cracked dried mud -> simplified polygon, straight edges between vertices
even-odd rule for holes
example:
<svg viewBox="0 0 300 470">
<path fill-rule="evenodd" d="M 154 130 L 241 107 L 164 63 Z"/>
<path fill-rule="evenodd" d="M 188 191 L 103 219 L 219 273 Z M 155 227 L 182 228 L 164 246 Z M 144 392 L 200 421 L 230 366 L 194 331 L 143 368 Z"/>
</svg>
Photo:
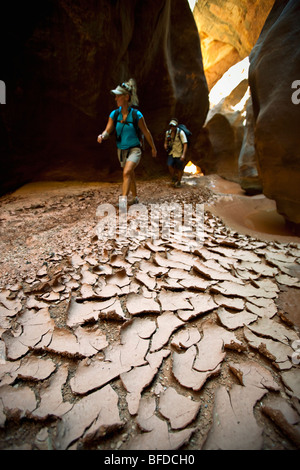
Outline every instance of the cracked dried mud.
<svg viewBox="0 0 300 470">
<path fill-rule="evenodd" d="M 300 239 L 283 230 L 249 227 L 249 214 L 271 207 L 272 203 L 262 198 L 244 196 L 234 183 L 224 182 L 218 177 L 186 176 L 181 188 L 172 188 L 167 178 L 138 182 L 140 202 L 148 210 L 152 204 L 204 204 L 204 236 L 202 243 L 185 233 L 179 238 L 175 230 L 175 219 L 170 218 L 170 237 L 151 238 L 150 230 L 134 236 L 123 237 L 117 224 L 115 239 L 99 236 L 99 205 L 118 203 L 120 183 L 33 183 L 1 198 L 0 273 L 0 449 L 121 449 L 191 449 L 299 449 L 300 437 L 300 308 Z M 129 218 L 133 225 L 139 214 L 131 211 Z"/>
</svg>

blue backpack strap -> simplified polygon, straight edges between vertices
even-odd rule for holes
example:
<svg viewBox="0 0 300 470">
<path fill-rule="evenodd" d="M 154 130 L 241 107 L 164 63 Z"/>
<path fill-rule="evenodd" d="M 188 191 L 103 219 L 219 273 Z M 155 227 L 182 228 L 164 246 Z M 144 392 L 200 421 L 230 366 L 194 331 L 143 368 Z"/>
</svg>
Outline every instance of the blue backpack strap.
<svg viewBox="0 0 300 470">
<path fill-rule="evenodd" d="M 133 124 L 136 132 L 138 135 L 139 130 L 138 123 L 137 113 L 137 109 L 135 108 L 129 108 L 132 110 L 132 114 Z"/>
<path fill-rule="evenodd" d="M 138 115 L 138 109 L 134 108 L 131 108 L 132 112 L 132 116 L 134 128 L 135 128 L 136 134 L 140 142 L 141 148 L 142 149 L 144 149 L 144 136 L 139 127 L 138 122 L 139 122 Z"/>
<path fill-rule="evenodd" d="M 132 110 L 132 114 L 133 124 L 136 131 L 138 134 L 138 129 L 139 129 L 138 125 L 137 110 L 136 108 L 130 108 L 129 111 Z M 113 111 L 113 113 L 114 113 L 112 117 L 114 124 L 115 128 L 118 121 L 119 111 L 120 113 L 119 108 L 118 108 Z"/>
<path fill-rule="evenodd" d="M 114 124 L 115 129 L 116 127 L 116 126 L 118 118 L 119 112 L 119 108 L 118 108 L 112 112 L 114 113 L 112 117 Z"/>
<path fill-rule="evenodd" d="M 192 133 L 187 128 L 184 124 L 180 124 L 176 127 L 180 130 L 183 131 L 187 139 L 187 143 L 189 147 L 191 139 Z M 180 136 L 180 132 L 179 135 L 180 140 L 181 140 Z"/>
</svg>

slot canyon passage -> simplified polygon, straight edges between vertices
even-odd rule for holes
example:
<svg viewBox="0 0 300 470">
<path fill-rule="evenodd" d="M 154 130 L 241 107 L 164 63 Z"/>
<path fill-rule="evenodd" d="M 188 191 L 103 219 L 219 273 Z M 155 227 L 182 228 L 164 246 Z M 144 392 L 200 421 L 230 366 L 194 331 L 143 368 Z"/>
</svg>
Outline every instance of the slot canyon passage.
<svg viewBox="0 0 300 470">
<path fill-rule="evenodd" d="M 300 112 L 291 85 L 300 78 L 299 51 L 290 44 L 299 44 L 300 5 L 294 0 L 279 1 L 221 0 L 188 3 L 182 0 L 88 1 L 51 0 L 24 3 L 13 22 L 14 1 L 7 7 L 7 25 L 1 33 L 6 37 L 1 80 L 6 84 L 6 99 L 0 109 L 1 161 L 0 244 L 0 450 L 108 450 L 120 455 L 122 450 L 295 450 L 300 448 L 300 338 L 299 137 L 297 130 Z M 147 143 L 136 175 L 140 204 L 130 206 L 126 214 L 116 208 L 121 189 L 122 174 L 117 161 L 114 136 L 100 146 L 96 140 L 115 104 L 108 91 L 132 75 L 137 80 L 140 105 L 157 146 L 158 158 L 153 161 Z M 169 120 L 176 115 L 193 132 L 181 188 L 174 188 L 168 175 L 163 141 Z"/>
</svg>

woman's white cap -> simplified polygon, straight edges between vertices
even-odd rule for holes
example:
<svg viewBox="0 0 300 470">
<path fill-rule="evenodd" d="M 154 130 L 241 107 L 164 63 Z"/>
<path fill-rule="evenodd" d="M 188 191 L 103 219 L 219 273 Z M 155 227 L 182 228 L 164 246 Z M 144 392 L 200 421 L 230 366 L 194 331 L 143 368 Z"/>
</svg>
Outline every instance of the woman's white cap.
<svg viewBox="0 0 300 470">
<path fill-rule="evenodd" d="M 119 85 L 113 90 L 111 90 L 111 93 L 116 95 L 131 94 L 131 88 L 125 83 L 123 83 Z"/>
</svg>

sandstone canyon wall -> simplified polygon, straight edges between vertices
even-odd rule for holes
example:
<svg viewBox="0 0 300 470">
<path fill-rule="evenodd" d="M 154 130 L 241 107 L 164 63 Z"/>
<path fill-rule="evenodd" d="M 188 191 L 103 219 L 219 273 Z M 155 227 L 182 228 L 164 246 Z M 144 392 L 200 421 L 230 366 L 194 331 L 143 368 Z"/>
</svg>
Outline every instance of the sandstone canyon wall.
<svg viewBox="0 0 300 470">
<path fill-rule="evenodd" d="M 205 174 L 217 174 L 222 177 L 231 181 L 241 183 L 239 171 L 239 156 L 242 144 L 244 134 L 245 126 L 244 126 L 247 103 L 249 99 L 248 72 L 249 62 L 247 58 L 233 66 L 224 74 L 222 78 L 213 89 L 210 94 L 210 109 L 205 124 L 204 128 L 208 133 L 208 137 L 211 144 L 211 151 L 203 157 L 200 166 Z"/>
<path fill-rule="evenodd" d="M 268 18 L 257 43 L 251 53 L 250 58 L 249 81 L 253 103 L 254 123 L 254 135 L 260 175 L 262 181 L 263 193 L 268 197 L 276 201 L 278 211 L 299 230 L 300 218 L 300 137 L 299 129 L 300 115 L 300 103 L 292 99 L 294 91 L 292 84 L 300 78 L 300 2 L 296 0 L 281 0 L 276 2 Z"/>
<path fill-rule="evenodd" d="M 199 37 L 192 13 L 186 0 L 153 0 L 149 2 L 138 0 L 51 0 L 18 2 L 13 0 L 1 7 L 4 21 L 0 34 L 1 44 L 1 78 L 6 84 L 7 96 L 6 105 L 1 105 L 0 124 L 1 177 L 0 184 L 2 193 L 29 181 L 37 179 L 68 179 L 107 180 L 112 172 L 118 167 L 113 137 L 101 147 L 96 142 L 97 136 L 105 127 L 109 111 L 115 108 L 115 102 L 109 91 L 120 82 L 132 76 L 137 80 L 140 106 L 156 142 L 159 154 L 157 162 L 153 163 L 148 147 L 139 170 L 145 172 L 166 171 L 163 144 L 164 131 L 171 117 L 177 116 L 190 127 L 195 136 L 204 123 L 208 108 L 208 91 L 203 69 Z"/>
<path fill-rule="evenodd" d="M 257 40 L 275 0 L 266 0 L 262 2 L 257 0 L 198 0 L 194 8 L 194 15 L 201 41 L 204 69 L 211 95 L 216 93 L 216 87 L 222 91 L 220 101 L 215 104 L 214 99 L 210 100 L 210 108 L 204 128 L 201 132 L 204 145 L 200 161 L 195 162 L 205 174 L 215 173 L 223 177 L 241 184 L 243 189 L 252 194 L 262 191 L 261 182 L 257 172 L 255 145 L 249 148 L 250 138 L 250 115 L 251 111 L 247 105 L 249 99 L 248 80 L 248 56 Z M 248 116 L 249 126 L 244 126 L 246 111 Z M 231 87 L 231 83 L 236 83 L 235 89 Z M 223 91 L 229 88 L 228 95 Z"/>
<path fill-rule="evenodd" d="M 234 120 L 234 114 L 230 107 L 235 105 L 235 98 L 242 89 L 242 83 L 218 106 L 210 110 L 204 129 L 207 133 L 210 149 L 198 164 L 205 173 L 216 173 L 228 179 L 239 182 L 244 190 L 249 194 L 262 192 L 268 197 L 276 201 L 277 209 L 299 234 L 300 212 L 300 135 L 299 131 L 300 113 L 300 28 L 300 2 L 296 0 L 278 0 L 274 2 L 257 2 L 243 1 L 229 2 L 220 0 L 211 2 L 199 0 L 195 8 L 197 25 L 201 30 L 226 44 L 230 44 L 239 53 L 239 57 L 249 52 L 258 33 L 258 25 L 262 26 L 253 14 L 256 8 L 259 19 L 263 18 L 266 22 L 250 54 L 249 82 L 251 97 L 241 110 L 240 119 Z M 245 113 L 247 123 L 245 127 L 242 117 Z M 247 17 L 253 19 L 247 22 Z M 230 17 L 229 10 L 233 13 Z M 243 133 L 241 123 L 244 127 Z"/>
<path fill-rule="evenodd" d="M 274 0 L 212 0 L 198 0 L 195 5 L 193 12 L 201 40 L 204 67 L 209 89 L 211 89 L 227 70 L 233 65 L 248 56 L 257 40 L 267 17 L 274 3 Z"/>
</svg>

